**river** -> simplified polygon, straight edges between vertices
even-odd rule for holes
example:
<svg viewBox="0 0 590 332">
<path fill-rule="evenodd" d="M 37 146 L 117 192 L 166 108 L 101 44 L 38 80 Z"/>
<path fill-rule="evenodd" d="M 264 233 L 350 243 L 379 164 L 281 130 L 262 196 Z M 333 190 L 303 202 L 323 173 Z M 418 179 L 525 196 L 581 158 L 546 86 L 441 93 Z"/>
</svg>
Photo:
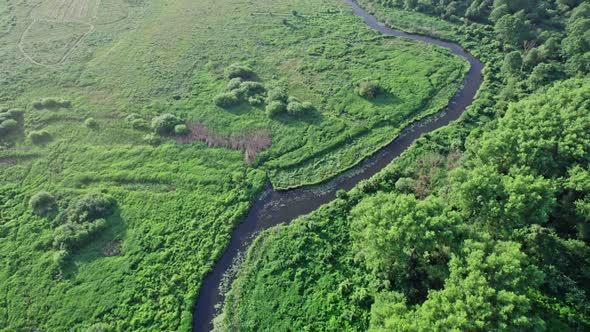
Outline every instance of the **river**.
<svg viewBox="0 0 590 332">
<path fill-rule="evenodd" d="M 350 170 L 343 173 L 323 184 L 298 188 L 286 191 L 275 191 L 269 184 L 262 194 L 253 204 L 245 219 L 233 232 L 229 245 L 210 273 L 204 278 L 196 305 L 193 317 L 193 332 L 211 331 L 212 327 L 212 320 L 217 313 L 215 305 L 223 302 L 224 297 L 219 288 L 225 273 L 230 269 L 234 260 L 241 252 L 245 252 L 258 232 L 283 223 L 287 223 L 302 215 L 308 214 L 324 204 L 328 203 L 334 199 L 338 190 L 350 190 L 362 180 L 370 178 L 390 163 L 422 135 L 447 125 L 460 117 L 473 100 L 483 80 L 481 75 L 484 64 L 455 43 L 439 40 L 429 37 L 407 33 L 387 27 L 350 0 L 345 0 L 357 15 L 363 18 L 367 25 L 373 29 L 387 35 L 406 38 L 436 45 L 448 49 L 454 54 L 467 60 L 471 67 L 465 78 L 462 86 L 451 99 L 446 109 L 437 114 L 416 122 L 403 130 L 399 136 L 388 145 Z"/>
</svg>

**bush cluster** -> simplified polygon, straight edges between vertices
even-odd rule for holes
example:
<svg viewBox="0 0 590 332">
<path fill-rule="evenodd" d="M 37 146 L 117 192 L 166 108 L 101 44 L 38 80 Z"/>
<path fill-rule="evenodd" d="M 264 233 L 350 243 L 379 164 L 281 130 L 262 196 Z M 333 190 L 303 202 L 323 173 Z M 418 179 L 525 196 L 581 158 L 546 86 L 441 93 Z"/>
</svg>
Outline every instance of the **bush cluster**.
<svg viewBox="0 0 590 332">
<path fill-rule="evenodd" d="M 308 102 L 304 102 L 302 103 L 296 100 L 295 100 L 288 102 L 286 110 L 289 115 L 296 116 L 301 116 L 313 110 L 313 108 L 312 104 Z"/>
<path fill-rule="evenodd" d="M 111 214 L 115 204 L 113 199 L 103 194 L 88 194 L 78 199 L 68 212 L 68 220 L 71 222 L 75 222 L 80 223 L 90 221 L 101 218 L 104 218 Z"/>
<path fill-rule="evenodd" d="M 314 108 L 312 104 L 308 102 L 301 102 L 293 97 L 289 97 L 284 90 L 280 89 L 272 89 L 268 94 L 266 99 L 267 103 L 266 111 L 268 116 L 275 116 L 281 114 L 287 114 L 296 117 L 304 115 L 309 112 L 313 111 Z"/>
<path fill-rule="evenodd" d="M 228 73 L 232 72 L 232 75 L 228 74 L 229 80 L 227 87 L 227 91 L 215 96 L 214 102 L 218 107 L 225 108 L 229 108 L 237 105 L 244 101 L 245 101 L 252 105 L 258 105 L 264 103 L 264 95 L 266 92 L 264 85 L 258 82 L 245 80 L 254 76 L 250 69 L 248 69 L 251 73 L 247 75 L 238 75 L 238 73 L 243 73 L 247 72 L 245 68 L 241 66 L 233 66 L 228 69 Z"/>
<path fill-rule="evenodd" d="M 214 101 L 215 105 L 216 105 L 222 108 L 228 108 L 237 105 L 240 101 L 240 99 L 235 91 L 231 91 L 229 92 L 225 92 L 215 96 Z"/>
<path fill-rule="evenodd" d="M 126 124 L 130 127 L 134 129 L 141 130 L 145 130 L 149 129 L 149 125 L 147 121 L 137 114 L 135 113 L 130 113 L 125 119 Z"/>
<path fill-rule="evenodd" d="M 112 214 L 115 206 L 115 201 L 111 198 L 102 194 L 88 194 L 75 201 L 75 203 L 69 207 L 65 215 L 66 217 L 65 223 L 55 228 L 53 234 L 53 245 L 57 248 L 64 250 L 69 250 L 80 247 L 86 243 L 101 230 L 106 227 L 106 218 Z"/>
<path fill-rule="evenodd" d="M 168 135 L 173 134 L 176 126 L 182 123 L 182 120 L 170 113 L 166 113 L 161 115 L 157 116 L 152 119 L 151 126 L 154 132 L 160 135 Z"/>
<path fill-rule="evenodd" d="M 28 137 L 31 142 L 36 145 L 43 145 L 48 143 L 52 140 L 52 136 L 51 135 L 48 131 L 44 130 L 40 130 L 38 131 L 33 131 L 29 133 Z"/>
<path fill-rule="evenodd" d="M 248 80 L 255 75 L 250 68 L 238 65 L 232 65 L 226 72 L 228 78 L 230 79 L 227 85 L 227 90 L 214 98 L 214 103 L 218 106 L 224 108 L 229 108 L 237 105 L 245 101 L 252 105 L 262 105 L 266 104 L 265 109 L 267 115 L 271 117 L 283 114 L 287 114 L 293 116 L 301 116 L 313 110 L 312 104 L 307 102 L 301 102 L 294 98 L 290 98 L 284 89 L 280 88 L 273 88 L 268 90 L 262 83 Z"/>
<path fill-rule="evenodd" d="M 93 222 L 83 223 L 84 224 L 72 223 L 68 223 L 58 226 L 53 233 L 53 245 L 57 248 L 64 250 L 77 248 L 88 242 L 97 232 L 105 228 L 106 224 L 106 219 L 98 219 Z"/>
<path fill-rule="evenodd" d="M 276 101 L 270 101 L 272 102 L 268 103 L 265 109 L 267 113 L 267 115 L 271 117 L 274 116 L 281 114 L 285 112 L 287 108 L 287 106 L 284 102 Z"/>
<path fill-rule="evenodd" d="M 22 124 L 23 120 L 23 112 L 19 110 L 0 109 L 0 140 L 7 138 L 17 133 L 20 128 L 19 124 Z"/>
<path fill-rule="evenodd" d="M 246 79 L 250 79 L 254 77 L 254 73 L 252 69 L 249 67 L 244 65 L 240 65 L 234 64 L 227 68 L 225 72 L 227 78 L 231 79 L 236 78 Z"/>
<path fill-rule="evenodd" d="M 32 106 L 36 109 L 47 109 L 66 108 L 70 108 L 72 104 L 69 100 L 54 98 L 43 98 L 43 99 L 33 102 Z"/>
</svg>

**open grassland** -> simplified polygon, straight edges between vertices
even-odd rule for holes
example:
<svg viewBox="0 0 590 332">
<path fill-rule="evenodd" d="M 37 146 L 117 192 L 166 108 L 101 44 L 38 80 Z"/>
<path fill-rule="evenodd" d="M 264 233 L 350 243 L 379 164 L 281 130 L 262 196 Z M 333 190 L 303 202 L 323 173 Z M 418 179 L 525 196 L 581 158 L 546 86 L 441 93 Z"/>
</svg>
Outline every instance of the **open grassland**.
<svg viewBox="0 0 590 332">
<path fill-rule="evenodd" d="M 0 328 L 8 330 L 81 330 L 100 323 L 121 330 L 188 330 L 193 306 L 202 278 L 228 243 L 231 229 L 238 223 L 268 178 L 279 188 L 320 181 L 341 172 L 395 137 L 404 124 L 442 108 L 460 84 L 467 65 L 444 50 L 409 41 L 382 37 L 367 29 L 341 1 L 188 1 L 44 1 L 18 3 L 5 12 L 0 0 L 1 20 L 10 15 L 17 18 L 9 33 L 0 36 L 0 105 L 24 110 L 23 120 L 10 113 L 17 123 L 16 132 L 0 149 L 0 257 L 4 263 L 0 271 Z M 167 113 L 173 114 L 189 126 L 201 122 L 213 137 L 251 137 L 252 133 L 268 133 L 272 144 L 247 165 L 242 151 L 208 147 L 203 141 L 180 145 L 173 136 L 154 137 L 163 144 L 145 140 L 151 118 Z M 261 83 L 266 91 L 282 87 L 290 97 L 312 104 L 311 111 L 299 117 L 291 114 L 267 115 L 265 102 L 245 100 L 226 109 L 216 105 L 213 98 L 227 90 L 226 69 L 235 62 L 250 67 L 255 74 L 249 79 Z M 79 198 L 90 193 L 102 193 L 117 202 L 100 230 L 68 249 L 57 245 L 58 231 Z M 56 212 L 42 217 L 33 213 L 28 201 L 42 189 L 53 194 L 57 202 Z M 358 96 L 359 84 L 369 80 L 381 88 L 374 100 Z"/>
</svg>

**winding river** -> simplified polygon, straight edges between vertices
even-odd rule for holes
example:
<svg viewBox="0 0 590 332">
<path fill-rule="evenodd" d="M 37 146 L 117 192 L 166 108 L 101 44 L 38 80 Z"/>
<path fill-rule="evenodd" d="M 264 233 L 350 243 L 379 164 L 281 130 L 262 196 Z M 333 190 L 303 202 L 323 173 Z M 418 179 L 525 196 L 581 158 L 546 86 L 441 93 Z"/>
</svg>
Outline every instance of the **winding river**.
<svg viewBox="0 0 590 332">
<path fill-rule="evenodd" d="M 466 76 L 462 87 L 451 99 L 446 109 L 433 116 L 423 119 L 404 129 L 398 137 L 388 145 L 350 170 L 323 184 L 284 191 L 276 191 L 269 185 L 254 203 L 245 219 L 233 232 L 229 245 L 210 273 L 204 278 L 193 316 L 193 332 L 210 331 L 212 327 L 212 320 L 217 313 L 216 305 L 223 302 L 224 296 L 219 289 L 225 274 L 231 267 L 234 260 L 241 252 L 245 252 L 257 233 L 276 225 L 289 222 L 299 216 L 307 214 L 334 199 L 338 190 L 350 190 L 360 181 L 371 177 L 389 164 L 423 134 L 447 125 L 458 118 L 472 102 L 482 82 L 481 72 L 485 65 L 457 44 L 419 35 L 410 34 L 387 27 L 357 5 L 351 0 L 343 0 L 353 8 L 356 14 L 364 19 L 367 25 L 383 34 L 420 41 L 449 49 L 452 53 L 465 59 L 470 63 L 470 69 Z"/>
</svg>

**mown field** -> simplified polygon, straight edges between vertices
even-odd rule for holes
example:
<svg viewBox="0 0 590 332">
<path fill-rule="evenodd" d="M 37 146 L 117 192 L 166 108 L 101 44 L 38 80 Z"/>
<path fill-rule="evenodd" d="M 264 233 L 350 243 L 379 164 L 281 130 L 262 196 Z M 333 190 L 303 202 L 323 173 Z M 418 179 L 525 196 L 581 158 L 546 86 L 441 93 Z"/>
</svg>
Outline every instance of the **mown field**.
<svg viewBox="0 0 590 332">
<path fill-rule="evenodd" d="M 216 318 L 216 330 L 256 331 L 265 330 L 336 331 L 587 331 L 590 327 L 589 179 L 590 49 L 590 5 L 583 1 L 415 1 L 361 0 L 359 4 L 392 27 L 457 41 L 485 63 L 484 82 L 474 102 L 460 120 L 423 137 L 380 173 L 307 216 L 263 232 L 252 246 L 225 300 L 223 313 Z"/>
<path fill-rule="evenodd" d="M 367 28 L 341 1 L 171 1 L 38 1 L 13 3 L 0 1 L 0 258 L 0 330 L 189 330 L 193 307 L 201 280 L 228 242 L 231 229 L 239 222 L 267 180 L 280 189 L 321 181 L 350 167 L 395 137 L 403 126 L 444 106 L 461 82 L 467 65 L 444 50 L 413 42 L 380 36 Z M 246 161 L 241 140 L 254 133 L 271 139 L 273 145 Z M 186 131 L 198 123 L 208 129 L 209 142 L 192 141 Z M 370 81 L 376 96 L 359 96 L 359 89 Z M 241 81 L 230 80 L 228 68 L 242 68 Z M 219 102 L 219 96 L 236 99 L 229 105 Z M 269 104 L 279 105 L 276 113 L 269 114 Z"/>
</svg>

